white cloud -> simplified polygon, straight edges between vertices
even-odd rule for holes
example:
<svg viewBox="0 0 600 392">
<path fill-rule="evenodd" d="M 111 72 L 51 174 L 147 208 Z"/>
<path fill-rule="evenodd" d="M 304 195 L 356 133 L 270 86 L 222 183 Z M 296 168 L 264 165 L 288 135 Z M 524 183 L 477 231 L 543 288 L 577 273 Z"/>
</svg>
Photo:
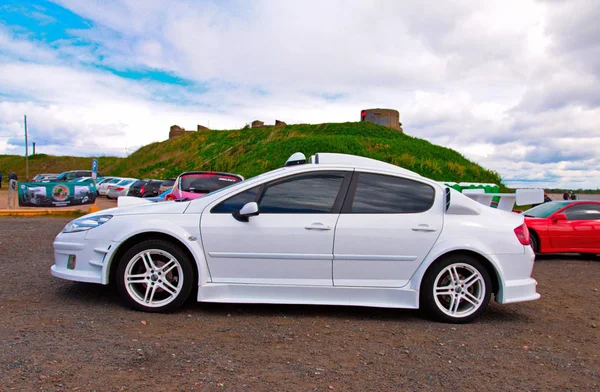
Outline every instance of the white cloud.
<svg viewBox="0 0 600 392">
<path fill-rule="evenodd" d="M 92 22 L 90 30 L 68 30 L 72 36 L 50 46 L 12 33 L 9 26 L 0 27 L 0 93 L 8 97 L 0 105 L 0 127 L 18 133 L 23 112 L 28 112 L 35 131 L 59 143 L 61 131 L 80 152 L 93 153 L 84 146 L 99 146 L 111 152 L 166 138 L 169 126 L 175 123 L 190 129 L 198 123 L 220 129 L 238 128 L 253 120 L 299 122 L 356 121 L 360 108 L 387 107 L 399 109 L 405 132 L 455 149 L 509 179 L 538 180 L 545 185 L 597 187 L 597 172 L 581 170 L 584 165 L 598 164 L 600 132 L 596 124 L 600 111 L 600 46 L 597 42 L 600 8 L 596 1 L 548 2 L 517 0 L 498 2 L 469 1 L 451 5 L 432 1 L 322 1 L 284 2 L 279 0 L 211 2 L 171 2 L 155 0 L 76 1 L 63 0 L 59 3 Z M 123 71 L 156 69 L 193 82 L 199 86 L 178 86 L 149 81 L 135 81 L 117 76 L 91 65 Z M 0 138 L 0 152 L 15 150 Z M 54 145 L 53 152 L 68 153 L 66 149 Z M 72 45 L 78 39 L 92 45 Z"/>
</svg>

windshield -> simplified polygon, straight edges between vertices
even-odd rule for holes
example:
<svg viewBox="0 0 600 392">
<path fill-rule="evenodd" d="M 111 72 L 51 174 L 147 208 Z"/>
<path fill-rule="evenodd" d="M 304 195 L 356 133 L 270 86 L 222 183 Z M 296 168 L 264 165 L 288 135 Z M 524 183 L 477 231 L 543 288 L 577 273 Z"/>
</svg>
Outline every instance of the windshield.
<svg viewBox="0 0 600 392">
<path fill-rule="evenodd" d="M 229 175 L 223 175 L 216 173 L 201 173 L 197 174 L 189 174 L 185 175 L 180 178 L 180 189 L 186 192 L 205 193 L 209 193 L 228 186 L 234 183 L 241 182 L 241 179 L 235 176 Z"/>
<path fill-rule="evenodd" d="M 523 212 L 522 213 L 524 216 L 542 218 L 546 218 L 548 217 L 569 204 L 569 202 L 548 202 L 537 206 Z"/>
</svg>

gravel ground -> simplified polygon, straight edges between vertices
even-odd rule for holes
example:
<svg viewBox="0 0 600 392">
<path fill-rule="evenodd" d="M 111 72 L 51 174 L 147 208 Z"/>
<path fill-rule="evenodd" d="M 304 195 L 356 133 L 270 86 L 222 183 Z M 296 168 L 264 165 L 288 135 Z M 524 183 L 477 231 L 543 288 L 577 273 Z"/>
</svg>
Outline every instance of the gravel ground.
<svg viewBox="0 0 600 392">
<path fill-rule="evenodd" d="M 503 306 L 493 303 L 479 320 L 469 325 L 447 325 L 424 320 L 414 311 L 344 307 L 200 304 L 191 301 L 179 312 L 171 314 L 146 314 L 123 308 L 114 288 L 59 280 L 50 276 L 53 237 L 68 221 L 60 218 L 0 218 L 0 391 L 68 390 L 97 391 L 137 390 L 160 391 L 192 390 L 347 391 L 435 390 L 456 391 L 485 390 L 553 390 L 600 391 L 600 332 L 600 258 L 586 259 L 574 256 L 542 257 L 536 263 L 534 274 L 542 300 Z"/>
</svg>

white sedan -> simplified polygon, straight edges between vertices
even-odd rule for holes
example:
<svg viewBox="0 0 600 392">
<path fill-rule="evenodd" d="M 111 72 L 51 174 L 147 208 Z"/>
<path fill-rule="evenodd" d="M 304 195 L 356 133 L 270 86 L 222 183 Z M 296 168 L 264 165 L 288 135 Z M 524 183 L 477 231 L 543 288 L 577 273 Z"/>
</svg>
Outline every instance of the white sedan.
<svg viewBox="0 0 600 392">
<path fill-rule="evenodd" d="M 367 158 L 338 154 L 318 153 L 307 162 L 302 154 L 294 154 L 284 167 L 219 190 L 196 200 L 145 204 L 143 198 L 128 202 L 129 206 L 102 211 L 71 221 L 54 241 L 55 261 L 50 273 L 59 278 L 107 285 L 113 279 L 123 300 L 134 309 L 153 312 L 174 310 L 193 292 L 201 302 L 343 305 L 423 309 L 438 320 L 457 323 L 470 322 L 483 312 L 493 294 L 497 302 L 504 304 L 538 299 L 537 282 L 530 277 L 535 260 L 523 216 L 484 206 L 453 190 L 408 170 Z"/>
</svg>

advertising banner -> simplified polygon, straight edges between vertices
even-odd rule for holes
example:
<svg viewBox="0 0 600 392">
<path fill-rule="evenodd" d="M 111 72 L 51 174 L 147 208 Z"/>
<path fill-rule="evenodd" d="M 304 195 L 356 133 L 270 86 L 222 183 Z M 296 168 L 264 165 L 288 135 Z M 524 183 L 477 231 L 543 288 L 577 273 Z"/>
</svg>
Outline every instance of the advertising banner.
<svg viewBox="0 0 600 392">
<path fill-rule="evenodd" d="M 19 206 L 28 207 L 59 207 L 89 204 L 94 203 L 97 193 L 95 185 L 93 181 L 78 183 L 66 182 L 44 183 L 18 183 L 18 194 Z"/>
</svg>

